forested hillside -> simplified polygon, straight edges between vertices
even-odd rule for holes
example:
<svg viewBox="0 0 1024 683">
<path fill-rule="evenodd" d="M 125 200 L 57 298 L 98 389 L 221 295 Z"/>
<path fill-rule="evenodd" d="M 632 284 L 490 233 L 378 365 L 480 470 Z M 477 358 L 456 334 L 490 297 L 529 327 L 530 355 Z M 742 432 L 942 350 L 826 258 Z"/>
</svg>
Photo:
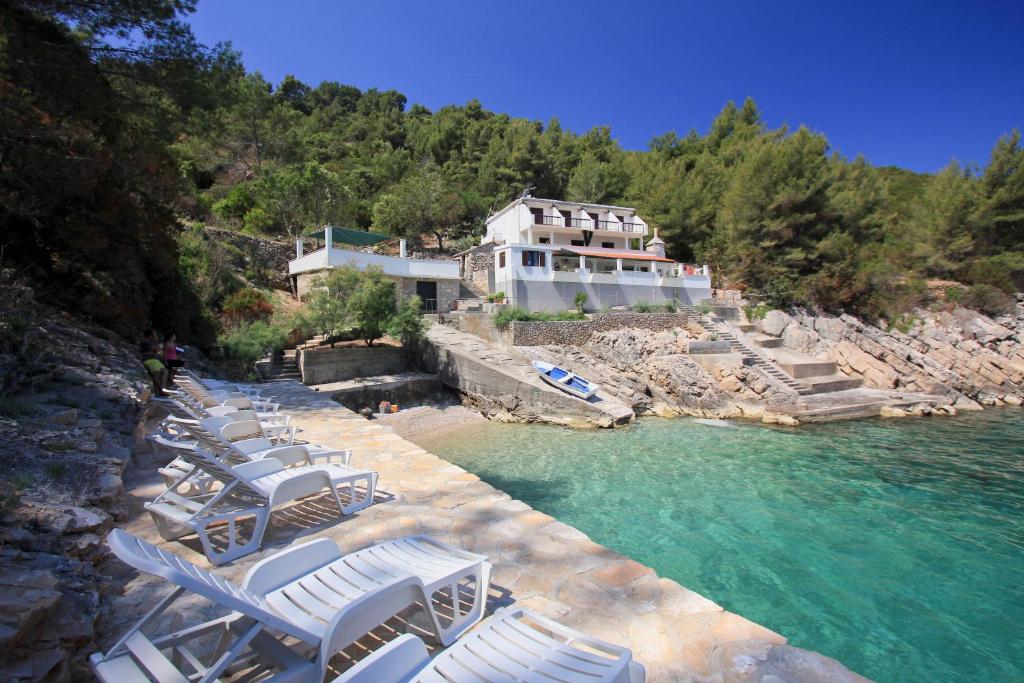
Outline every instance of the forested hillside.
<svg viewBox="0 0 1024 683">
<path fill-rule="evenodd" d="M 768 129 L 754 101 L 727 103 L 711 123 L 679 121 L 686 133 L 654 136 L 647 151 L 624 151 L 606 126 L 575 134 L 553 121 L 529 121 L 486 110 L 477 101 L 430 111 L 394 91 L 360 90 L 339 80 L 312 85 L 290 77 L 275 85 L 243 67 L 243 57 L 226 45 L 200 47 L 180 19 L 195 5 L 191 0 L 16 0 L 1 8 L 4 38 L 0 54 L 0 170 L 0 221 L 4 234 L 4 265 L 16 265 L 50 286 L 51 297 L 78 302 L 80 312 L 138 327 L 145 319 L 208 339 L 216 310 L 234 286 L 215 275 L 216 249 L 182 223 L 215 224 L 261 235 L 298 235 L 327 222 L 411 237 L 432 248 L 463 249 L 482 234 L 485 216 L 531 186 L 535 196 L 635 205 L 666 241 L 673 257 L 712 265 L 721 285 L 740 286 L 774 304 L 800 303 L 890 319 L 919 302 L 927 277 L 954 280 L 974 286 L 958 293 L 997 309 L 1024 281 L 1024 151 L 1015 130 L 997 141 L 984 168 L 953 163 L 933 176 L 846 159 L 830 147 L 824 134 L 808 129 Z"/>
</svg>

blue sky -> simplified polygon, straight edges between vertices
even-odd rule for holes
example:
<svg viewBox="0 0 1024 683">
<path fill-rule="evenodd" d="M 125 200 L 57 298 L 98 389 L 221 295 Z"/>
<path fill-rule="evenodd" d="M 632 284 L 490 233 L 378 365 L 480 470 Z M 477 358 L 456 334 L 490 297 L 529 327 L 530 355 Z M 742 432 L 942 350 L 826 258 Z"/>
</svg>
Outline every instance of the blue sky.
<svg viewBox="0 0 1024 683">
<path fill-rule="evenodd" d="M 872 163 L 934 172 L 952 160 L 984 162 L 997 137 L 1024 123 L 1024 2 L 979 0 L 957 2 L 789 1 L 623 2 L 445 1 L 200 0 L 198 11 L 189 20 L 202 43 L 230 40 L 243 54 L 244 64 L 276 83 L 288 72 L 311 84 L 330 79 L 364 88 L 395 89 L 432 109 L 479 99 L 487 109 L 544 121 L 556 116 L 564 127 L 578 132 L 606 124 L 626 149 L 644 149 L 651 137 L 669 131 L 705 130 L 726 101 L 754 97 L 770 126 L 804 124 L 827 135 L 833 147 L 849 157 L 862 152 Z"/>
</svg>

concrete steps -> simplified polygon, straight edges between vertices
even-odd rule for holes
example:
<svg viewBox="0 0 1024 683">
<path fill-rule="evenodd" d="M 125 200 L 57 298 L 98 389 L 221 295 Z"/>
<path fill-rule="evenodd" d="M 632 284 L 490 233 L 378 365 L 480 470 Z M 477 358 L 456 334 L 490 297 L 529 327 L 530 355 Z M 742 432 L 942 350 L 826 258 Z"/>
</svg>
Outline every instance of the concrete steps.
<svg viewBox="0 0 1024 683">
<path fill-rule="evenodd" d="M 778 366 L 795 379 L 802 379 L 822 377 L 837 374 L 837 363 L 830 361 L 792 361 L 777 359 Z"/>
<path fill-rule="evenodd" d="M 758 334 L 754 335 L 750 335 L 753 342 L 761 348 L 780 348 L 782 345 L 782 339 L 778 337 L 773 337 L 769 335 Z"/>
<path fill-rule="evenodd" d="M 483 299 L 475 298 L 464 299 L 460 298 L 457 303 L 457 310 L 462 311 L 481 311 L 484 303 Z"/>
<path fill-rule="evenodd" d="M 267 380 L 272 380 L 293 379 L 301 381 L 301 374 L 297 362 L 297 351 L 294 349 L 289 349 L 274 355 Z"/>
<path fill-rule="evenodd" d="M 852 378 L 840 373 L 836 373 L 829 375 L 812 377 L 800 380 L 807 390 L 803 395 L 811 395 L 825 393 L 830 393 L 859 388 L 863 385 L 863 380 L 859 378 Z"/>
</svg>

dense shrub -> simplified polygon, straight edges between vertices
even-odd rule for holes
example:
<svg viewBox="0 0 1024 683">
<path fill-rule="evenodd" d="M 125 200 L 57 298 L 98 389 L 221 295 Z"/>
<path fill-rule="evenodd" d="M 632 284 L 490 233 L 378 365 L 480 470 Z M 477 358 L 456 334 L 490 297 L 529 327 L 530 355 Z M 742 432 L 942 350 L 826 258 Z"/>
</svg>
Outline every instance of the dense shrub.
<svg viewBox="0 0 1024 683">
<path fill-rule="evenodd" d="M 261 320 L 243 323 L 231 329 L 219 339 L 220 345 L 224 355 L 227 359 L 248 362 L 253 362 L 265 356 L 267 353 L 283 349 L 289 336 L 290 328 L 284 324 L 274 324 Z"/>
<path fill-rule="evenodd" d="M 223 307 L 223 316 L 226 322 L 233 324 L 269 319 L 274 311 L 273 306 L 264 293 L 256 288 L 247 288 L 236 291 L 225 300 Z"/>
<path fill-rule="evenodd" d="M 532 322 L 547 321 L 585 320 L 587 316 L 577 311 L 567 311 L 554 313 L 532 312 L 526 310 L 518 307 L 512 307 L 501 311 L 495 315 L 494 320 L 496 326 L 500 329 L 506 329 L 511 322 L 516 321 Z"/>
<path fill-rule="evenodd" d="M 996 287 L 985 284 L 977 284 L 966 289 L 962 294 L 960 302 L 964 307 L 980 311 L 990 316 L 996 316 L 1008 314 L 1014 310 L 1015 302 L 1014 298 Z"/>
</svg>

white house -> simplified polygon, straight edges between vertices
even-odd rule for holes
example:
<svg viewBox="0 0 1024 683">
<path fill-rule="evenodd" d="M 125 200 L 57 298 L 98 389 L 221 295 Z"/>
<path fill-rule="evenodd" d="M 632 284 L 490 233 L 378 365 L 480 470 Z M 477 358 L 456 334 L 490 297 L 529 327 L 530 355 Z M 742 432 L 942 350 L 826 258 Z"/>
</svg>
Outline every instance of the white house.
<svg viewBox="0 0 1024 683">
<path fill-rule="evenodd" d="M 374 265 L 396 282 L 398 297 L 403 298 L 418 294 L 424 313 L 450 312 L 456 304 L 459 292 L 460 274 L 459 262 L 454 260 L 408 258 L 405 240 L 400 240 L 399 256 L 377 254 L 366 250 L 369 246 L 393 239 L 385 235 L 331 226 L 325 226 L 319 230 L 296 240 L 296 258 L 288 262 L 288 270 L 296 296 L 300 298 L 308 292 L 318 276 L 333 268 L 352 266 L 360 270 Z"/>
<path fill-rule="evenodd" d="M 666 257 L 664 243 L 655 233 L 649 240 L 649 227 L 633 208 L 521 197 L 488 218 L 481 245 L 493 245 L 493 279 L 487 284 L 491 292 L 504 292 L 511 304 L 533 311 L 557 311 L 572 308 L 577 291 L 587 294 L 587 309 L 671 301 L 693 304 L 711 296 L 709 267 L 678 263 Z"/>
</svg>

